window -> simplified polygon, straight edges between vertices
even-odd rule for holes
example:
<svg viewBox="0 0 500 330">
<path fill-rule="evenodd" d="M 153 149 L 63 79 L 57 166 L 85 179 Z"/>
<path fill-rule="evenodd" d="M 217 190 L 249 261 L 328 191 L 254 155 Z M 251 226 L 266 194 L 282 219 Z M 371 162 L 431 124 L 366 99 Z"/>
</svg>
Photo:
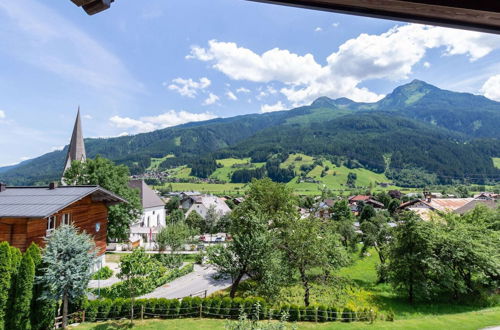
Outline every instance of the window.
<svg viewBox="0 0 500 330">
<path fill-rule="evenodd" d="M 53 231 L 54 231 L 56 223 L 56 217 L 54 216 L 49 216 L 47 220 L 47 226 L 46 235 L 47 237 L 50 236 Z"/>
<path fill-rule="evenodd" d="M 71 220 L 71 215 L 67 213 L 68 214 L 63 214 L 62 216 L 62 220 L 61 224 L 66 225 L 70 225 L 72 223 Z"/>
</svg>

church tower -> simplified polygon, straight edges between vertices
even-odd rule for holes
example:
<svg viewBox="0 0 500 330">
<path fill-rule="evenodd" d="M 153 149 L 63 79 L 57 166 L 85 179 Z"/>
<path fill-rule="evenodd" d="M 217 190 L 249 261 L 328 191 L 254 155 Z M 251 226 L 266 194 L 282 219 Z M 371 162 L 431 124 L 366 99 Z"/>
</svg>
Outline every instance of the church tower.
<svg viewBox="0 0 500 330">
<path fill-rule="evenodd" d="M 80 108 L 78 107 L 77 117 L 75 122 L 71 139 L 66 158 L 63 174 L 71 166 L 72 161 L 76 160 L 84 162 L 86 159 L 86 155 L 81 124 L 80 113 Z"/>
</svg>

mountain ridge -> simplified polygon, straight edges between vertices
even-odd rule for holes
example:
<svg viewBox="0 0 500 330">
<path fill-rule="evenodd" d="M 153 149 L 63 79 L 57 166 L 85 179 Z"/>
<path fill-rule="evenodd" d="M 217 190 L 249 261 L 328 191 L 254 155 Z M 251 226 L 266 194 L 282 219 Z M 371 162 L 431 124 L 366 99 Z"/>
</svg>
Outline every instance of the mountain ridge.
<svg viewBox="0 0 500 330">
<path fill-rule="evenodd" d="M 498 141 L 500 134 L 500 103 L 481 96 L 444 90 L 420 80 L 416 80 L 398 87 L 376 103 L 359 103 L 346 98 L 331 99 L 327 97 L 320 97 L 309 105 L 289 110 L 262 114 L 250 114 L 185 124 L 141 134 L 104 139 L 85 139 L 88 157 L 94 157 L 99 154 L 118 163 L 127 165 L 133 173 L 140 173 L 148 167 L 152 157 L 159 158 L 172 153 L 178 158 L 169 162 L 188 161 L 196 157 L 210 157 L 222 152 L 237 152 L 233 149 L 248 140 L 268 146 L 269 152 L 291 152 L 287 148 L 301 148 L 298 143 L 288 141 L 285 148 L 276 141 L 263 138 L 262 133 L 279 140 L 273 132 L 280 132 L 285 136 L 294 131 L 308 141 L 310 150 L 327 150 L 320 144 L 329 143 L 345 144 L 343 137 L 333 134 L 333 128 L 357 141 L 364 134 L 372 149 L 365 149 L 366 153 L 381 149 L 372 143 L 388 144 L 379 139 L 386 135 L 383 129 L 388 129 L 393 136 L 421 140 L 428 148 L 433 142 L 443 150 L 452 150 L 456 152 L 464 152 L 459 145 L 465 143 L 475 146 L 469 152 L 480 158 L 481 168 L 474 168 L 473 163 L 453 175 L 465 175 L 467 170 L 479 171 L 487 176 L 497 175 L 487 163 L 487 157 L 500 156 Z M 63 150 L 48 153 L 8 169 L 0 170 L 0 179 L 9 183 L 22 184 L 44 183 L 57 178 L 62 171 L 62 159 L 67 151 L 67 145 Z M 327 149 L 337 156 L 365 159 L 363 165 L 381 170 L 380 156 L 366 157 L 360 152 L 353 152 L 344 148 Z M 417 159 L 403 166 L 419 166 L 429 171 L 448 163 L 445 159 L 440 166 L 431 166 L 434 161 L 426 155 L 423 149 L 422 159 L 428 159 L 423 163 Z M 375 125 L 370 133 L 359 133 L 360 127 L 355 125 L 356 120 L 368 125 Z M 402 125 L 416 125 L 412 128 L 377 125 L 395 120 Z M 315 134 L 328 135 L 332 140 L 320 138 L 311 140 L 309 136 Z M 395 151 L 405 153 L 401 146 L 394 145 Z M 450 155 L 455 161 L 468 162 L 456 156 Z M 486 147 L 475 141 L 484 138 Z M 422 137 L 423 133 L 432 136 L 434 140 Z M 446 170 L 442 170 L 442 175 L 446 177 Z M 377 112 L 379 116 L 369 116 Z M 346 125 L 347 131 L 340 125 Z M 261 147 L 257 144 L 255 151 Z M 352 149 L 363 149 L 357 146 Z"/>
</svg>

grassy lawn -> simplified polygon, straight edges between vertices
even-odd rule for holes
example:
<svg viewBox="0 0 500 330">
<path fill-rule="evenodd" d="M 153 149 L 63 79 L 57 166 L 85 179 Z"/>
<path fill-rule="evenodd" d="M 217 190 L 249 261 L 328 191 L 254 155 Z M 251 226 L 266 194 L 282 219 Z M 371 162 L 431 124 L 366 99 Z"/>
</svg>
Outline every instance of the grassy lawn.
<svg viewBox="0 0 500 330">
<path fill-rule="evenodd" d="M 361 322 L 347 323 L 334 322 L 321 324 L 322 323 L 297 323 L 299 329 L 369 329 L 377 330 L 388 329 L 452 329 L 456 330 L 479 329 L 490 326 L 500 325 L 500 308 L 497 307 L 478 311 L 436 316 L 432 315 L 418 318 L 401 320 L 397 319 L 393 322 L 377 321 L 373 324 L 369 324 Z M 130 326 L 129 321 L 114 321 L 102 323 L 86 323 L 78 326 L 74 329 L 83 330 L 101 330 L 134 329 L 149 330 L 172 329 L 223 329 L 226 321 L 222 320 L 202 319 L 176 319 L 174 320 L 154 320 L 138 321 L 134 322 L 134 326 Z"/>
</svg>

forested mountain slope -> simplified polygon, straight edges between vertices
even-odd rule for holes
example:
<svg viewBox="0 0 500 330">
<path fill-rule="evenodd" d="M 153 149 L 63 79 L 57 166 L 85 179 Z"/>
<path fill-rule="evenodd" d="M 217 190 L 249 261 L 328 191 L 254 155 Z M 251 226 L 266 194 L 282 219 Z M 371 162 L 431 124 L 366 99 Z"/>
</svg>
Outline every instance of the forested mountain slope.
<svg viewBox="0 0 500 330">
<path fill-rule="evenodd" d="M 92 157 L 98 154 L 130 167 L 133 173 L 141 173 L 149 166 L 152 157 L 159 158 L 169 154 L 175 155 L 175 159 L 169 158 L 169 164 L 176 165 L 204 158 L 233 156 L 262 158 L 274 153 L 297 151 L 312 155 L 326 155 L 354 160 L 362 166 L 378 172 L 414 167 L 439 175 L 442 180 L 472 177 L 496 179 L 500 176 L 491 159 L 500 156 L 500 103 L 480 96 L 443 90 L 421 81 L 417 80 L 397 88 L 383 99 L 375 103 L 358 103 L 345 98 L 333 100 L 326 97 L 319 98 L 310 105 L 288 111 L 240 116 L 187 124 L 136 135 L 105 139 L 86 139 L 87 156 Z M 43 183 L 60 177 L 67 148 L 22 163 L 12 168 L 0 168 L 0 180 L 12 184 L 28 184 Z"/>
</svg>

